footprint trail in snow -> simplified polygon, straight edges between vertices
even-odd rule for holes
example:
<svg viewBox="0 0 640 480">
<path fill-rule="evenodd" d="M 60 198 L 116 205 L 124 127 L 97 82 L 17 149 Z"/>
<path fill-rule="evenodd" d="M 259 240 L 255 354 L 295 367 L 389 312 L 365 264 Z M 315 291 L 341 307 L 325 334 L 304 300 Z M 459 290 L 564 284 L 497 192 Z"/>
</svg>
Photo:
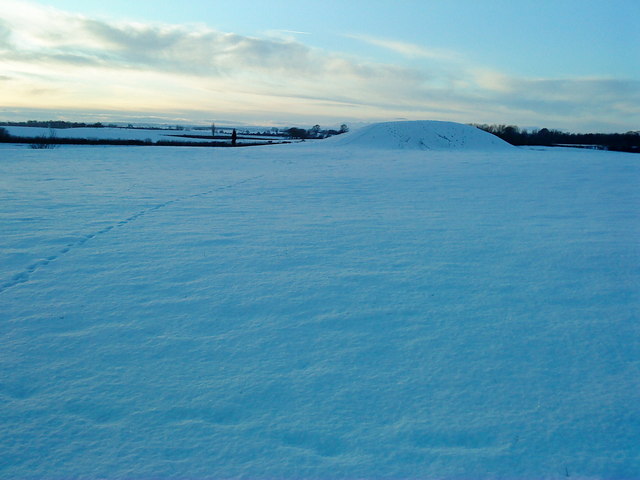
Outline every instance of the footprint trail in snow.
<svg viewBox="0 0 640 480">
<path fill-rule="evenodd" d="M 94 238 L 107 233 L 116 228 L 120 228 L 144 216 L 179 202 L 193 198 L 198 198 L 207 196 L 217 192 L 224 191 L 263 177 L 264 175 L 251 177 L 231 184 L 221 186 L 199 193 L 177 197 L 171 200 L 161 203 L 140 211 L 114 224 L 103 228 L 94 233 L 86 234 L 76 241 L 68 244 L 57 253 L 36 261 L 29 265 L 22 271 L 14 275 L 8 280 L 0 284 L 0 294 L 18 285 L 28 282 L 32 275 L 42 268 L 57 260 L 72 250 L 81 247 L 88 241 Z"/>
</svg>

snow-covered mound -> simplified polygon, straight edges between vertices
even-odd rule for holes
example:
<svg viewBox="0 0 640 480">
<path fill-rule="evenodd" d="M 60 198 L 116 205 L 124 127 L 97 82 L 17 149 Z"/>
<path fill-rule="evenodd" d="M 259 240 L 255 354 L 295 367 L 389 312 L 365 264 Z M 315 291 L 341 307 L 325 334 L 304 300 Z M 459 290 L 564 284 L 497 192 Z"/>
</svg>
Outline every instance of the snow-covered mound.
<svg viewBox="0 0 640 480">
<path fill-rule="evenodd" d="M 435 121 L 397 121 L 372 124 L 354 132 L 340 137 L 336 144 L 379 149 L 403 150 L 501 150 L 508 149 L 513 147 L 494 135 L 471 126 L 453 122 Z"/>
</svg>

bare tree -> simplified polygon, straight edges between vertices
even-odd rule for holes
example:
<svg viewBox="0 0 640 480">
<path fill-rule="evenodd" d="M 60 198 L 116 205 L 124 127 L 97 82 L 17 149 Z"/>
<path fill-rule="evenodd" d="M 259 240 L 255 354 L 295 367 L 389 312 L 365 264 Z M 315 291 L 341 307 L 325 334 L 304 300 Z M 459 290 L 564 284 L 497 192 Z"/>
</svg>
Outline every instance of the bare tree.
<svg viewBox="0 0 640 480">
<path fill-rule="evenodd" d="M 36 138 L 29 146 L 33 149 L 52 149 L 57 148 L 58 144 L 56 142 L 57 135 L 55 130 L 50 125 L 49 130 L 49 134 L 48 136 L 44 134 Z"/>
</svg>

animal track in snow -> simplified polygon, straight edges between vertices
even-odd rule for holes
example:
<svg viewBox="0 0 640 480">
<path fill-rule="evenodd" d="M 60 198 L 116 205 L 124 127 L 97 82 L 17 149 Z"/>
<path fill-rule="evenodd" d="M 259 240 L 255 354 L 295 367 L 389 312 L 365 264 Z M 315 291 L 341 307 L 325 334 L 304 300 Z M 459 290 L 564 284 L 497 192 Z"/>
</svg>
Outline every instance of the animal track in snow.
<svg viewBox="0 0 640 480">
<path fill-rule="evenodd" d="M 153 206 L 140 211 L 114 224 L 103 228 L 93 233 L 87 234 L 81 237 L 77 241 L 68 244 L 58 252 L 58 253 L 36 261 L 29 265 L 22 271 L 14 275 L 8 280 L 0 284 L 0 294 L 11 288 L 29 281 L 31 275 L 43 267 L 58 259 L 70 251 L 83 245 L 88 241 L 96 237 L 107 233 L 115 228 L 120 228 L 130 223 L 147 214 L 161 209 L 181 201 L 193 198 L 203 197 L 220 191 L 227 190 L 265 176 L 259 175 L 242 180 L 234 183 L 213 188 L 206 191 L 195 194 L 181 196 Z"/>
</svg>

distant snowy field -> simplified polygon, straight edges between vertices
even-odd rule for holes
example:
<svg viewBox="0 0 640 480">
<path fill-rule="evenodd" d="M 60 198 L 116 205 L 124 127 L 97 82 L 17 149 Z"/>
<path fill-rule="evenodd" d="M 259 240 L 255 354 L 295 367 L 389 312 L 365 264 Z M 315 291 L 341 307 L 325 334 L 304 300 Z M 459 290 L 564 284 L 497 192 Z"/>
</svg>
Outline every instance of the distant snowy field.
<svg viewBox="0 0 640 480">
<path fill-rule="evenodd" d="M 183 135 L 200 136 L 212 135 L 210 130 L 177 130 L 134 128 L 112 128 L 108 127 L 98 128 L 87 127 L 85 128 L 75 128 L 53 129 L 53 134 L 58 138 L 73 138 L 95 140 L 136 140 L 145 141 L 149 140 L 153 142 L 162 141 L 170 141 L 191 143 L 212 142 L 211 138 L 193 138 Z M 49 137 L 52 131 L 47 128 L 19 126 L 9 126 L 4 127 L 10 135 L 21 137 Z M 248 138 L 239 138 L 238 143 L 245 143 L 260 140 L 277 142 L 282 141 L 285 137 L 261 137 L 251 134 L 240 133 L 239 137 L 250 137 Z M 221 135 L 216 131 L 216 135 L 230 136 L 229 128 L 225 128 Z"/>
<path fill-rule="evenodd" d="M 426 151 L 370 150 L 311 143 L 236 149 L 153 147 L 70 147 L 35 151 L 21 145 L 0 147 L 0 478 L 272 478 L 637 478 L 640 474 L 640 156 L 579 150 Z"/>
</svg>

